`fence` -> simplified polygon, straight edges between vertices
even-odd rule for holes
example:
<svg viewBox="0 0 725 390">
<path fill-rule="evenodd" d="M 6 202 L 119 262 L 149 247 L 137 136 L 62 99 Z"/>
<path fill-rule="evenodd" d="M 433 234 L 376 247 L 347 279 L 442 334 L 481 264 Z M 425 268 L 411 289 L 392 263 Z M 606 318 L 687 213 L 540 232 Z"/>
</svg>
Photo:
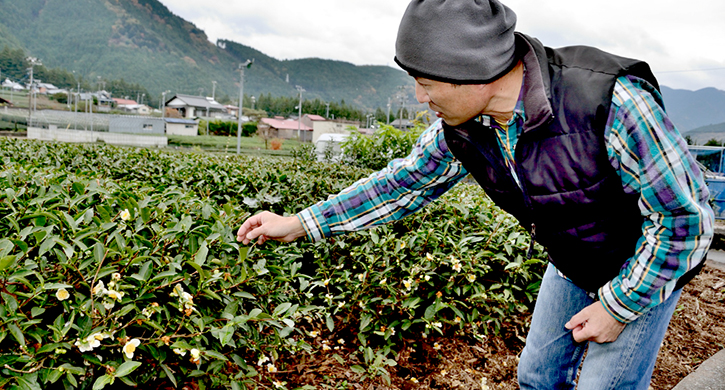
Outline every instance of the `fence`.
<svg viewBox="0 0 725 390">
<path fill-rule="evenodd" d="M 695 157 L 697 161 L 710 171 L 714 173 L 725 173 L 725 164 L 724 155 L 725 148 L 713 146 L 689 146 L 688 148 L 691 154 Z"/>
<path fill-rule="evenodd" d="M 703 171 L 708 188 L 710 192 L 711 203 L 716 219 L 725 219 L 725 148 L 712 146 L 689 146 L 689 150 L 698 162 Z"/>
<path fill-rule="evenodd" d="M 145 116 L 98 114 L 79 112 L 51 110 L 41 110 L 32 112 L 28 121 L 28 110 L 22 109 L 5 109 L 0 111 L 0 119 L 10 122 L 27 124 L 28 127 L 47 129 L 53 127 L 58 129 L 121 133 L 165 135 L 164 119 Z"/>
</svg>

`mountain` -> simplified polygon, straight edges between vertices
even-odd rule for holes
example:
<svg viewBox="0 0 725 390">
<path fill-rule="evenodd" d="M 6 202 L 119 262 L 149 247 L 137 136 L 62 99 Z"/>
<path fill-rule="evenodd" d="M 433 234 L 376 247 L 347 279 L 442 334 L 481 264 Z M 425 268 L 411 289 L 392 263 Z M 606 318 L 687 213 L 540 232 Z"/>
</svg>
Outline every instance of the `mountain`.
<svg viewBox="0 0 725 390">
<path fill-rule="evenodd" d="M 400 86 L 407 86 L 408 100 L 412 101 L 412 80 L 403 71 L 385 66 L 357 66 L 343 62 L 319 59 L 277 60 L 243 44 L 221 39 L 216 45 L 208 41 L 207 35 L 193 24 L 175 15 L 156 0 L 0 0 L 0 47 L 22 48 L 31 56 L 39 58 L 46 68 L 64 68 L 90 80 L 122 80 L 143 85 L 155 96 L 168 89 L 173 93 L 182 93 L 212 95 L 212 81 L 216 81 L 216 96 L 239 96 L 239 64 L 249 59 L 256 60 L 252 68 L 245 71 L 244 90 L 246 95 L 296 96 L 298 85 L 305 89 L 303 99 L 319 98 L 326 101 L 343 101 L 368 109 L 386 106 L 387 100 L 398 92 Z"/>
<path fill-rule="evenodd" d="M 686 132 L 683 132 L 683 135 L 690 137 L 694 145 L 703 145 L 709 141 L 715 139 L 721 142 L 725 142 L 725 123 L 720 123 L 718 124 L 705 126 L 690 130 Z"/>
<path fill-rule="evenodd" d="M 256 60 L 251 69 L 245 71 L 245 95 L 297 96 L 296 85 L 304 87 L 303 98 L 345 103 L 369 110 L 386 107 L 389 98 L 394 98 L 402 85 L 406 98 L 406 107 L 415 107 L 412 79 L 401 70 L 385 66 L 356 66 L 350 63 L 314 58 L 294 60 L 278 60 L 243 44 L 223 39 L 211 44 L 204 32 L 193 24 L 173 14 L 167 7 L 155 0 L 0 0 L 0 48 L 23 49 L 27 54 L 40 59 L 46 68 L 64 68 L 82 77 L 93 85 L 99 81 L 120 80 L 145 87 L 153 96 L 150 100 L 157 102 L 163 92 L 212 95 L 212 81 L 216 81 L 216 97 L 236 97 L 239 93 L 239 64 L 249 59 Z M 669 116 L 683 133 L 702 126 L 725 122 L 725 91 L 709 88 L 693 91 L 674 89 L 662 86 L 662 91 Z M 392 99 L 396 107 L 398 99 Z"/>
<path fill-rule="evenodd" d="M 682 133 L 686 133 L 691 130 L 701 127 L 725 122 L 725 91 L 720 90 L 713 88 L 706 88 L 695 91 L 669 88 L 663 85 L 661 89 L 667 112 L 671 119 Z"/>
</svg>

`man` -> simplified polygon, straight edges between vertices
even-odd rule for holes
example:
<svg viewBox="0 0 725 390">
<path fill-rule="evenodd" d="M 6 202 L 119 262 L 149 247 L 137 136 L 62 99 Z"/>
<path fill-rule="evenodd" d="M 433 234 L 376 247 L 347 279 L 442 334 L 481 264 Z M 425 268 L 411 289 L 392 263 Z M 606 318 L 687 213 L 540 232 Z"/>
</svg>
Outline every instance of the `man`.
<svg viewBox="0 0 725 390">
<path fill-rule="evenodd" d="M 317 204 L 290 218 L 264 212 L 247 220 L 237 232 L 241 242 L 274 240 L 289 241 L 304 236 L 314 240 L 399 219 L 423 207 L 470 173 L 498 205 L 515 216 L 548 251 L 550 260 L 536 303 L 530 331 L 519 364 L 519 384 L 524 389 L 573 389 L 580 365 L 578 389 L 647 389 L 660 345 L 683 285 L 698 273 L 712 237 L 713 216 L 703 178 L 680 135 L 666 116 L 656 80 L 646 63 L 616 56 L 588 47 L 546 48 L 537 40 L 514 31 L 516 15 L 497 0 L 413 0 L 401 21 L 396 46 L 396 62 L 416 80 L 416 99 L 427 104 L 441 119 L 423 133 L 408 158 L 391 162 L 387 168 L 356 183 L 333 198 Z"/>
</svg>

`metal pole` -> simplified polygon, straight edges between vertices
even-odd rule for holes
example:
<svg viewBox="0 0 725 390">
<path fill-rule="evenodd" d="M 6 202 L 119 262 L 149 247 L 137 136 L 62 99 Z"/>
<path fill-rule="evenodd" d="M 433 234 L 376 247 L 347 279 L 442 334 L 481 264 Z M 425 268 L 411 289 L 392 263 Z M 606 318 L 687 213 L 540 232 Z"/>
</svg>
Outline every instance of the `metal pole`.
<svg viewBox="0 0 725 390">
<path fill-rule="evenodd" d="M 238 114 L 237 149 L 237 154 L 240 155 L 241 145 L 242 116 L 243 100 L 244 71 L 245 68 L 250 68 L 254 61 L 254 59 L 250 60 L 247 60 L 239 65 L 240 75 L 240 90 L 239 101 Z"/>
<path fill-rule="evenodd" d="M 166 120 L 165 119 L 165 98 L 166 94 L 170 92 L 169 90 L 162 92 L 162 119 Z"/>
<path fill-rule="evenodd" d="M 76 131 L 77 129 L 77 115 L 78 101 L 80 97 L 80 91 L 81 93 L 80 87 L 80 83 L 78 80 L 77 88 L 78 86 L 77 93 L 78 94 L 76 97 L 74 101 L 74 117 L 75 125 L 74 127 Z"/>
<path fill-rule="evenodd" d="M 298 137 L 298 141 L 302 142 L 301 135 L 301 123 L 302 115 L 301 117 L 302 105 L 302 92 L 306 92 L 305 91 L 301 86 L 297 85 L 296 88 L 299 92 L 299 96 L 298 115 L 298 131 L 297 133 Z"/>
<path fill-rule="evenodd" d="M 34 64 L 31 59 L 30 76 L 30 85 L 28 107 L 28 127 L 32 127 L 32 102 L 33 80 L 33 66 Z"/>
<path fill-rule="evenodd" d="M 390 117 L 391 105 L 391 101 L 390 97 L 388 97 L 387 108 L 387 117 L 386 124 L 389 125 L 390 123 Z"/>
<path fill-rule="evenodd" d="M 93 101 L 92 99 L 92 95 L 91 93 L 91 98 L 89 104 L 90 122 L 91 142 L 95 142 L 93 140 L 93 118 L 92 105 Z"/>
</svg>

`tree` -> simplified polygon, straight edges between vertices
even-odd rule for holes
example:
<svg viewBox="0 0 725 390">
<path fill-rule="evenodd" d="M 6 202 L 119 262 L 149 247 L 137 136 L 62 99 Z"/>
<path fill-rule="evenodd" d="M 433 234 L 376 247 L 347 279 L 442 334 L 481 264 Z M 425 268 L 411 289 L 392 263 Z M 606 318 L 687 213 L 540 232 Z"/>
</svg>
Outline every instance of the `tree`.
<svg viewBox="0 0 725 390">
<path fill-rule="evenodd" d="M 2 69 L 3 79 L 6 77 L 18 81 L 26 77 L 26 70 L 29 66 L 28 62 L 27 62 L 24 50 L 20 49 L 11 49 L 6 45 L 0 53 L 0 71 Z"/>
</svg>

